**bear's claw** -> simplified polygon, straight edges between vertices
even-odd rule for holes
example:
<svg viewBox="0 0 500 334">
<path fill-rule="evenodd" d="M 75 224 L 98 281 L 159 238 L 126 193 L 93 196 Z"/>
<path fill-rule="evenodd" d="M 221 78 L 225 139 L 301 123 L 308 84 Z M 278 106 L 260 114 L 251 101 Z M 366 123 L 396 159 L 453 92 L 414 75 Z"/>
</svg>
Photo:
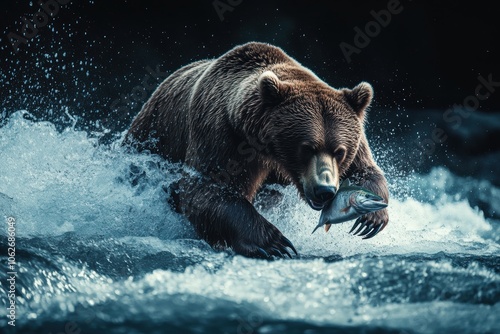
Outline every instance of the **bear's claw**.
<svg viewBox="0 0 500 334">
<path fill-rule="evenodd" d="M 283 236 L 281 236 L 281 240 L 280 241 L 275 247 L 271 247 L 268 251 L 269 252 L 264 251 L 262 248 L 258 248 L 260 252 L 263 256 L 265 252 L 266 256 L 263 258 L 269 259 L 273 257 L 273 256 L 279 258 L 285 258 L 285 255 L 289 257 L 289 258 L 293 258 L 289 251 L 288 252 L 287 247 L 291 249 L 295 254 L 296 255 L 298 255 L 298 253 L 293 245 L 290 240 Z"/>
<path fill-rule="evenodd" d="M 298 252 L 297 251 L 293 245 L 290 240 L 283 236 L 282 237 L 282 238 L 286 247 L 290 247 L 288 248 L 292 249 L 296 256 L 298 256 Z M 288 255 L 291 257 L 289 253 Z M 286 249 L 285 250 L 286 252 Z"/>
<path fill-rule="evenodd" d="M 282 258 L 284 257 L 283 253 L 278 249 L 274 247 L 272 247 L 271 250 L 271 255 L 276 256 Z"/>
<path fill-rule="evenodd" d="M 360 219 L 357 219 L 355 223 L 351 229 L 348 233 L 352 233 L 358 226 L 360 223 Z"/>
<path fill-rule="evenodd" d="M 249 240 L 239 242 L 233 245 L 233 250 L 238 254 L 250 257 L 270 260 L 274 258 L 282 259 L 288 257 L 292 259 L 293 258 L 288 249 L 289 248 L 297 255 L 298 255 L 297 251 L 290 240 L 286 239 L 277 228 L 271 225 L 271 230 L 275 233 L 270 233 L 269 238 L 259 245 L 249 241 Z"/>
<path fill-rule="evenodd" d="M 257 248 L 257 251 L 265 258 L 269 258 L 270 256 L 265 250 L 261 248 Z"/>
<path fill-rule="evenodd" d="M 373 228 L 372 227 L 376 224 L 370 223 L 368 223 L 365 227 L 365 229 L 360 233 L 356 235 L 360 236 L 364 236 L 369 233 L 369 232 L 373 230 Z"/>
<path fill-rule="evenodd" d="M 363 216 L 357 219 L 355 223 L 349 232 L 351 234 L 356 228 L 358 229 L 352 235 L 363 236 L 363 239 L 369 239 L 373 237 L 377 234 L 384 229 L 388 222 L 388 218 L 386 209 L 375 212 Z"/>
<path fill-rule="evenodd" d="M 370 233 L 366 235 L 363 239 L 369 239 L 376 235 L 379 231 L 380 232 L 384 225 L 385 224 L 381 224 L 379 225 L 374 227 Z"/>
<path fill-rule="evenodd" d="M 285 254 L 290 258 L 292 258 L 292 255 L 285 249 L 287 248 L 284 248 L 280 251 Z M 283 257 L 284 259 L 284 256 Z"/>
<path fill-rule="evenodd" d="M 349 233 L 351 233 L 360 223 L 361 225 L 359 227 L 353 234 L 356 235 L 363 229 L 366 224 L 366 220 L 362 217 L 361 217 L 357 219 L 355 224 Z"/>
<path fill-rule="evenodd" d="M 251 247 L 236 249 L 234 250 L 238 253 L 246 256 L 265 259 L 280 258 L 285 258 L 287 255 L 289 258 L 293 258 L 287 248 L 289 248 L 297 255 L 298 255 L 297 251 L 293 245 L 288 239 L 281 235 L 272 245 L 257 247 Z"/>
</svg>

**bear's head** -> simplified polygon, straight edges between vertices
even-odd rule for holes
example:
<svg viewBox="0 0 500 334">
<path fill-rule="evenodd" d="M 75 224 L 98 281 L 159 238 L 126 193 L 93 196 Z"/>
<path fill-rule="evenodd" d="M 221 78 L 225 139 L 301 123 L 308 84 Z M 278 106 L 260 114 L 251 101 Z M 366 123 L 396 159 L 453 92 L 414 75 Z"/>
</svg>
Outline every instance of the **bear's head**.
<svg viewBox="0 0 500 334">
<path fill-rule="evenodd" d="M 267 139 L 267 154 L 279 165 L 279 169 L 294 182 L 300 193 L 314 210 L 321 210 L 327 202 L 333 198 L 339 186 L 340 178 L 348 169 L 356 156 L 361 138 L 364 130 L 363 125 L 366 110 L 370 103 L 373 95 L 372 87 L 364 81 L 352 89 L 343 89 L 339 90 L 332 88 L 313 75 L 307 72 L 281 80 L 273 71 L 266 71 L 260 75 L 258 82 L 259 91 L 262 101 L 263 121 L 260 126 L 261 136 Z"/>
</svg>

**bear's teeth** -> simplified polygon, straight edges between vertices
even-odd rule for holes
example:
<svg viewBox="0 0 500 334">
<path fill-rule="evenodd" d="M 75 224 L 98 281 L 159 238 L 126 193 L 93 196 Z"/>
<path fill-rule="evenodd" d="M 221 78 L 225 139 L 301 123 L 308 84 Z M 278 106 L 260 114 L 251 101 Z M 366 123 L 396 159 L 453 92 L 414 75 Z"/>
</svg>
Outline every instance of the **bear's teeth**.
<svg viewBox="0 0 500 334">
<path fill-rule="evenodd" d="M 325 224 L 325 232 L 328 232 L 331 226 L 331 224 Z"/>
</svg>

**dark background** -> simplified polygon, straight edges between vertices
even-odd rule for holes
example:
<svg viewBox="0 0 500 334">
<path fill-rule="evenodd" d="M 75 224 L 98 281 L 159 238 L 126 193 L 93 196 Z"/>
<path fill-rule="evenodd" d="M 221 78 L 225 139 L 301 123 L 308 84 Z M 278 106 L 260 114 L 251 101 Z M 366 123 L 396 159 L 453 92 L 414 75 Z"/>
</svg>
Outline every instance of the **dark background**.
<svg viewBox="0 0 500 334">
<path fill-rule="evenodd" d="M 353 86 L 363 80 L 370 82 L 376 91 L 375 106 L 388 108 L 423 109 L 435 108 L 445 109 L 462 102 L 466 96 L 473 94 L 479 76 L 493 75 L 494 80 L 500 81 L 498 61 L 498 15 L 488 1 L 476 1 L 461 5 L 455 1 L 431 1 L 425 2 L 401 0 L 402 12 L 392 16 L 390 24 L 381 30 L 359 54 L 353 54 L 351 63 L 346 62 L 339 45 L 342 41 L 353 45 L 356 25 L 363 30 L 366 23 L 373 20 L 369 11 L 386 9 L 389 1 L 317 1 L 255 1 L 245 0 L 225 13 L 222 22 L 211 1 L 75 1 L 61 7 L 58 14 L 26 45 L 22 45 L 16 55 L 6 37 L 9 31 L 20 31 L 22 17 L 34 14 L 39 8 L 36 2 L 30 7 L 30 1 L 10 1 L 2 5 L 1 24 L 4 28 L 1 41 L 1 108 L 9 113 L 21 108 L 38 109 L 68 105 L 74 114 L 99 113 L 93 118 L 107 118 L 111 101 L 140 84 L 147 66 L 171 73 L 180 66 L 201 58 L 216 57 L 236 45 L 249 41 L 265 41 L 279 46 L 334 87 Z M 481 102 L 479 109 L 485 111 L 499 110 L 500 92 Z"/>
<path fill-rule="evenodd" d="M 148 73 L 148 68 L 170 73 L 193 60 L 217 57 L 236 45 L 250 41 L 268 42 L 277 45 L 334 87 L 352 87 L 361 81 L 369 81 L 375 89 L 375 99 L 371 110 L 369 131 L 372 142 L 392 143 L 393 164 L 409 160 L 401 152 L 420 152 L 422 160 L 410 167 L 430 167 L 442 164 L 462 175 L 474 175 L 500 183 L 498 166 L 500 161 L 500 87 L 456 128 L 443 121 L 443 113 L 469 96 L 474 95 L 479 75 L 500 82 L 498 14 L 489 1 L 475 1 L 462 4 L 456 1 L 417 1 L 401 0 L 402 12 L 392 16 L 390 24 L 382 29 L 359 54 L 353 54 L 351 63 L 347 62 L 339 46 L 342 41 L 354 45 L 355 27 L 364 30 L 367 23 L 374 20 L 370 12 L 387 9 L 389 1 L 243 1 L 224 14 L 224 21 L 217 14 L 212 1 L 103 1 L 75 0 L 61 6 L 56 16 L 26 45 L 20 45 L 19 53 L 15 53 L 7 38 L 8 32 L 20 32 L 22 16 L 30 17 L 41 8 L 35 1 L 10 1 L 2 4 L 0 27 L 4 27 L 0 42 L 0 126 L 15 111 L 26 109 L 37 119 L 47 119 L 62 127 L 72 123 L 71 117 L 76 117 L 76 128 L 90 131 L 108 129 L 108 139 L 127 128 L 148 96 L 135 95 L 135 101 L 128 99 Z M 449 139 L 431 151 L 421 147 L 420 143 L 431 138 L 434 127 L 444 128 Z M 488 161 L 479 167 L 478 161 Z"/>
</svg>

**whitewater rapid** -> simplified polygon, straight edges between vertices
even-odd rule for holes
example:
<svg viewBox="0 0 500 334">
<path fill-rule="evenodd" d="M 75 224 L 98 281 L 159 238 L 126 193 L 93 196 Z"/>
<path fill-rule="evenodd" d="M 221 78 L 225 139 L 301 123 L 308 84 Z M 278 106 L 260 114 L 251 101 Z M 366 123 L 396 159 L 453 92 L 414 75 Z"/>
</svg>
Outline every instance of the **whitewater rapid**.
<svg viewBox="0 0 500 334">
<path fill-rule="evenodd" d="M 67 129 L 60 134 L 51 122 L 34 122 L 23 118 L 25 111 L 14 114 L 7 125 L 0 129 L 0 188 L 2 208 L 9 208 L 4 213 L 16 216 L 20 224 L 19 237 L 54 236 L 73 231 L 84 236 L 96 235 L 113 237 L 130 236 L 152 236 L 163 240 L 194 236 L 187 222 L 167 206 L 167 195 L 162 188 L 179 179 L 181 167 L 175 164 L 171 164 L 154 155 L 127 153 L 117 142 L 109 146 L 99 146 L 97 138 L 90 138 L 86 132 Z M 392 189 L 397 187 L 398 197 L 392 197 L 389 208 L 391 222 L 380 236 L 371 240 L 362 240 L 347 234 L 352 224 L 343 224 L 336 226 L 328 234 L 320 233 L 311 234 L 319 215 L 299 199 L 297 191 L 292 187 L 273 186 L 285 195 L 281 204 L 262 213 L 294 241 L 302 254 L 321 255 L 337 254 L 346 255 L 376 252 L 383 254 L 397 252 L 416 252 L 433 253 L 439 251 L 455 252 L 467 249 L 472 252 L 481 244 L 481 252 L 493 253 L 499 249 L 484 238 L 493 228 L 477 208 L 471 208 L 466 199 L 454 200 L 455 196 L 443 192 L 451 174 L 443 168 L 437 168 L 428 175 L 421 177 L 415 175 L 395 180 Z M 416 186 L 423 190 L 423 201 L 408 196 Z M 446 242 L 446 249 L 434 246 L 436 242 Z"/>
<path fill-rule="evenodd" d="M 274 187 L 284 195 L 280 203 L 270 209 L 257 200 L 256 207 L 292 241 L 301 257 L 293 260 L 262 261 L 235 256 L 229 252 L 216 252 L 196 237 L 188 221 L 170 209 L 164 187 L 180 178 L 181 166 L 164 161 L 157 156 L 127 152 L 118 143 L 99 145 L 99 135 L 78 131 L 71 126 L 60 132 L 53 123 L 25 120 L 26 111 L 18 111 L 0 130 L 0 218 L 16 217 L 19 254 L 19 324 L 27 329 L 50 328 L 57 331 L 70 318 L 82 329 L 100 324 L 125 327 L 131 334 L 144 327 L 168 323 L 173 329 L 213 320 L 218 332 L 280 332 L 280 324 L 290 322 L 342 328 L 372 326 L 423 333 L 462 332 L 498 332 L 500 311 L 499 234 L 498 222 L 488 218 L 476 207 L 471 207 L 467 199 L 467 189 L 482 187 L 496 189 L 491 184 L 455 176 L 443 168 L 436 168 L 426 175 L 413 174 L 397 177 L 387 172 L 392 194 L 389 207 L 390 223 L 377 237 L 367 240 L 347 234 L 352 224 L 334 225 L 327 234 L 320 230 L 311 235 L 320 215 L 300 200 L 294 187 Z M 462 193 L 450 192 L 450 183 L 461 184 Z M 6 237 L 6 228 L 1 228 L 0 236 Z M 4 316 L 0 321 L 2 327 L 7 324 Z M 7 303 L 3 293 L 0 300 Z"/>
</svg>

